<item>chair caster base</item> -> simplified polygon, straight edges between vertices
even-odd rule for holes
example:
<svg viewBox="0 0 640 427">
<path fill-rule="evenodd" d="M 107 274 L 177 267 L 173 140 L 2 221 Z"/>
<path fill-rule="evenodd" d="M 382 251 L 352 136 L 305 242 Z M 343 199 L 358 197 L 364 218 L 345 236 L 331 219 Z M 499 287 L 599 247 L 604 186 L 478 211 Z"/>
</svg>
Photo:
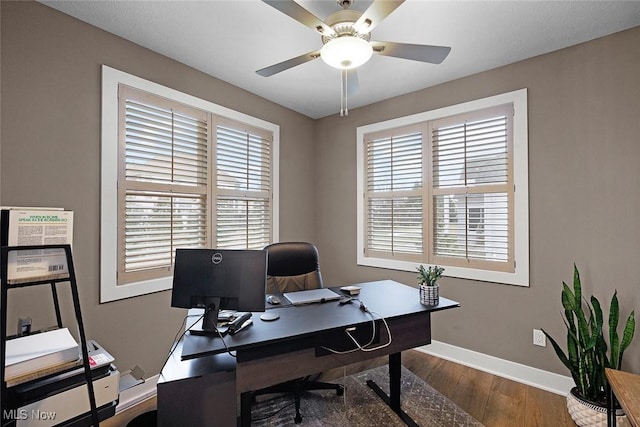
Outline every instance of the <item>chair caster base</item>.
<svg viewBox="0 0 640 427">
<path fill-rule="evenodd" d="M 300 424 L 302 421 L 302 416 L 299 414 L 297 414 L 294 418 L 295 425 L 296 424 Z"/>
</svg>

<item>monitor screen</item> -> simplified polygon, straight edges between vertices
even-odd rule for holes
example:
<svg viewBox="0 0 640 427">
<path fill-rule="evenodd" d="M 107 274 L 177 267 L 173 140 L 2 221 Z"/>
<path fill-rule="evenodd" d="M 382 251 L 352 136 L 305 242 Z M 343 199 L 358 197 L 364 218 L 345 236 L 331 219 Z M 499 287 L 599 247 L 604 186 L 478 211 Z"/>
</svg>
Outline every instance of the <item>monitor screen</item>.
<svg viewBox="0 0 640 427">
<path fill-rule="evenodd" d="M 176 249 L 171 306 L 182 308 L 205 308 L 205 313 L 202 330 L 215 331 L 219 309 L 229 309 L 243 311 L 265 311 L 265 294 L 266 284 L 267 254 L 266 250 L 199 249 Z"/>
</svg>

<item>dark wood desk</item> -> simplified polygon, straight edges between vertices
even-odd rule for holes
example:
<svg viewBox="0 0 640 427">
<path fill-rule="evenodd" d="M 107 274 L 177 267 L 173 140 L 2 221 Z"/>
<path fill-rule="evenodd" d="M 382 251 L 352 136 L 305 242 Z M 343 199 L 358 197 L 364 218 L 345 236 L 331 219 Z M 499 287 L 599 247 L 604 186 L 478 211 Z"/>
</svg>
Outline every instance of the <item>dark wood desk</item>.
<svg viewBox="0 0 640 427">
<path fill-rule="evenodd" d="M 630 373 L 622 371 L 606 368 L 605 371 L 609 386 L 609 400 L 610 404 L 608 410 L 608 426 L 612 427 L 616 427 L 616 421 L 613 410 L 616 400 L 619 402 L 625 413 L 630 424 L 634 427 L 640 427 L 640 375 Z"/>
<path fill-rule="evenodd" d="M 250 426 L 250 391 L 289 380 L 368 359 L 389 355 L 390 395 L 386 396 L 375 384 L 370 385 L 408 425 L 415 425 L 402 410 L 400 403 L 400 379 L 401 351 L 431 343 L 431 312 L 457 307 L 458 303 L 441 297 L 439 306 L 426 307 L 419 303 L 419 290 L 390 280 L 358 284 L 362 289 L 358 297 L 368 308 L 371 314 L 361 310 L 358 301 L 340 306 L 337 301 L 301 306 L 280 307 L 268 311 L 278 313 L 281 318 L 273 322 L 260 321 L 258 314 L 254 315 L 254 325 L 234 336 L 225 336 L 225 342 L 229 350 L 235 350 L 237 355 L 234 374 L 229 376 L 227 380 L 241 397 L 241 425 Z M 202 371 L 194 365 L 198 359 L 221 358 L 226 356 L 226 349 L 219 338 L 188 335 L 184 340 L 181 360 L 173 356 L 163 369 L 158 385 L 158 421 L 162 425 L 163 406 L 171 398 L 165 398 L 163 389 L 172 388 L 171 382 L 204 377 Z M 385 327 L 379 319 L 384 316 L 388 324 L 392 339 L 389 345 L 371 352 L 356 351 L 348 354 L 335 354 L 326 352 L 322 347 L 342 348 L 346 341 L 345 328 L 350 327 L 370 332 L 372 313 L 380 334 L 378 345 L 387 343 L 389 338 Z M 219 387 L 225 382 L 212 379 Z M 191 405 L 184 409 L 193 412 L 195 407 Z M 237 410 L 235 405 L 230 409 Z"/>
</svg>

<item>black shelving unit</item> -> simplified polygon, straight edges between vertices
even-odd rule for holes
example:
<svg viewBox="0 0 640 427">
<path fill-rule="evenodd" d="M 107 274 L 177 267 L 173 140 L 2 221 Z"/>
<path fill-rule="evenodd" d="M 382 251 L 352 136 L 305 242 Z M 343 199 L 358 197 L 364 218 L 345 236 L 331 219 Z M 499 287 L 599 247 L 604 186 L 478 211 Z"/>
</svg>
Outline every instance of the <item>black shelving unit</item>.
<svg viewBox="0 0 640 427">
<path fill-rule="evenodd" d="M 87 344 L 81 312 L 71 248 L 69 244 L 61 244 L 57 245 L 17 246 L 2 246 L 0 253 L 0 275 L 1 285 L 0 308 L 0 317 L 5 326 L 0 328 L 0 378 L 2 382 L 0 393 L 0 400 L 2 408 L 2 427 L 15 425 L 15 421 L 8 417 L 12 409 L 8 393 L 8 388 L 5 379 L 5 366 L 7 335 L 7 319 L 8 291 L 28 287 L 49 285 L 53 301 L 58 328 L 63 328 L 62 319 L 58 297 L 57 286 L 61 284 L 69 284 L 73 301 L 76 322 L 81 343 L 82 363 L 84 370 L 84 381 L 87 387 L 90 406 L 91 422 L 93 426 L 99 426 L 99 415 L 97 410 Z M 68 275 L 62 278 L 57 278 L 8 284 L 8 258 L 10 252 L 20 251 L 51 250 L 54 249 L 64 249 L 68 271 Z"/>
</svg>

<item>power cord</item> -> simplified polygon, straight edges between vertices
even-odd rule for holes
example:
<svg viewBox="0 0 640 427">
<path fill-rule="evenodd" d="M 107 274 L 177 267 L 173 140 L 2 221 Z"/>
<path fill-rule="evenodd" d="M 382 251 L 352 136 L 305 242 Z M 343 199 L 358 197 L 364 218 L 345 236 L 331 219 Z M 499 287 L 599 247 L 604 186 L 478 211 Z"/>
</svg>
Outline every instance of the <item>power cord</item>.
<svg viewBox="0 0 640 427">
<path fill-rule="evenodd" d="M 231 356 L 235 358 L 238 356 L 232 352 L 228 347 L 226 342 L 219 328 L 216 328 L 216 332 L 220 338 L 224 346 L 227 353 Z M 186 330 L 183 334 L 183 335 L 194 326 L 201 319 L 207 314 L 207 312 L 211 310 L 211 308 L 207 308 L 200 318 Z"/>
<path fill-rule="evenodd" d="M 361 345 L 351 333 L 357 328 L 354 327 L 346 328 L 345 332 L 354 343 L 356 348 L 344 351 L 339 351 L 325 346 L 321 346 L 323 349 L 335 354 L 349 354 L 358 351 L 369 352 L 379 350 L 390 345 L 392 341 L 392 336 L 389 327 L 385 318 L 378 313 L 370 311 L 363 301 L 354 298 L 351 300 L 356 300 L 360 302 L 359 309 L 364 312 L 368 313 L 371 317 L 372 327 L 372 336 L 368 343 Z M 374 347 L 368 347 L 375 341 L 375 324 L 376 316 L 380 318 L 385 326 L 389 339 L 387 343 Z"/>
<path fill-rule="evenodd" d="M 183 328 L 186 323 L 187 318 L 191 317 L 195 317 L 195 315 L 187 315 L 183 319 L 178 330 L 175 335 L 173 341 L 172 346 L 162 366 L 165 366 L 177 347 L 179 341 L 184 336 L 186 332 L 189 328 L 180 334 Z M 163 376 L 161 371 L 159 376 Z M 199 318 L 194 324 L 198 322 Z M 204 313 L 201 317 L 204 317 Z"/>
<path fill-rule="evenodd" d="M 172 347 L 169 352 L 162 366 L 165 366 L 170 357 L 172 356 L 178 345 L 180 341 L 199 321 L 203 319 L 207 311 L 200 315 L 191 315 L 187 314 L 183 319 L 177 332 L 174 337 Z M 229 355 L 235 358 L 237 355 L 230 351 L 225 341 L 223 336 L 220 331 L 217 329 L 215 330 L 222 341 L 226 351 Z M 194 322 L 187 328 L 181 333 L 180 333 L 186 322 L 189 317 L 198 317 L 198 319 Z M 162 372 L 160 374 L 162 377 Z"/>
<path fill-rule="evenodd" d="M 372 315 L 372 322 L 375 326 L 375 320 L 374 316 L 378 316 L 385 326 L 389 339 L 387 343 L 377 346 L 378 347 L 366 348 L 371 342 L 363 346 L 359 346 L 360 351 L 368 352 L 375 351 L 389 346 L 392 342 L 392 336 L 389 327 L 385 318 L 378 313 L 367 310 L 365 311 L 371 315 Z M 354 337 L 348 332 L 347 333 L 356 344 L 358 344 Z"/>
</svg>

